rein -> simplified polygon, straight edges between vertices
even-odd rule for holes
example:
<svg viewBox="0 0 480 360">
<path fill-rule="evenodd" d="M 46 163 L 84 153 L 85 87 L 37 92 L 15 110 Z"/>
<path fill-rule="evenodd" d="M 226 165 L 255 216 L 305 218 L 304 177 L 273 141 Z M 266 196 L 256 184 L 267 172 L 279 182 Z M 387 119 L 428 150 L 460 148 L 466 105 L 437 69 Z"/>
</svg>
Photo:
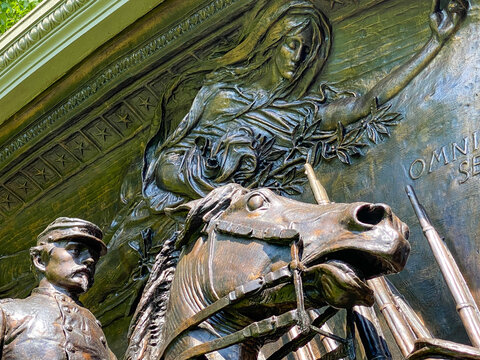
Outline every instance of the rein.
<svg viewBox="0 0 480 360">
<path fill-rule="evenodd" d="M 281 351 L 285 346 L 294 351 L 303 345 L 304 339 L 308 338 L 308 342 L 318 333 L 338 339 L 333 335 L 324 332 L 319 327 L 339 311 L 330 307 L 312 322 L 309 317 L 304 307 L 304 299 L 301 273 L 313 271 L 315 266 L 310 269 L 306 269 L 300 260 L 299 246 L 302 242 L 297 238 L 292 242 L 291 249 L 292 259 L 291 263 L 279 269 L 237 287 L 225 296 L 217 300 L 194 315 L 184 320 L 168 337 L 161 347 L 159 353 L 163 355 L 159 358 L 164 360 L 164 355 L 174 340 L 187 331 L 207 320 L 219 312 L 229 308 L 240 301 L 258 294 L 267 289 L 286 283 L 294 283 L 297 302 L 297 309 L 285 313 L 278 316 L 273 316 L 251 324 L 238 331 L 220 338 L 195 346 L 181 353 L 175 360 L 187 360 L 240 343 L 252 338 L 257 338 L 286 331 L 293 326 L 298 325 L 301 331 L 298 337 L 285 344 Z M 278 357 L 272 358 L 268 360 L 274 360 Z"/>
<path fill-rule="evenodd" d="M 160 353 L 163 354 L 167 350 L 169 346 L 177 337 L 221 311 L 225 310 L 244 299 L 255 295 L 266 289 L 291 281 L 292 275 L 288 265 L 278 270 L 271 272 L 266 275 L 239 286 L 225 296 L 216 301 L 182 322 L 179 325 L 169 336 L 167 340 L 161 348 Z M 206 353 L 214 350 L 204 352 Z"/>
</svg>

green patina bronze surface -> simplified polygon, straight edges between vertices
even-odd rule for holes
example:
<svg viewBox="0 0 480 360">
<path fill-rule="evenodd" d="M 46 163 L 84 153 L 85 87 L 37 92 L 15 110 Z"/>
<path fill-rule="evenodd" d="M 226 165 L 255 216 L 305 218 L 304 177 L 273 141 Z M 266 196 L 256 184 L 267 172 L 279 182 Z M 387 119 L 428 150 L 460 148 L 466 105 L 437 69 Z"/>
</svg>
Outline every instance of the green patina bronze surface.
<svg viewBox="0 0 480 360">
<path fill-rule="evenodd" d="M 34 243 L 35 236 L 56 216 L 83 217 L 100 225 L 112 250 L 99 265 L 95 285 L 82 300 L 102 322 L 111 348 L 120 356 L 126 347 L 126 332 L 159 245 L 158 238 L 143 230 L 150 228 L 167 232 L 175 227 L 173 221 L 152 217 L 145 207 L 137 207 L 141 201 L 143 156 L 146 149 L 156 149 L 148 142 L 156 133 L 164 138 L 175 129 L 191 108 L 206 76 L 217 65 L 214 61 L 236 46 L 245 34 L 245 23 L 253 19 L 252 10 L 255 2 L 244 0 L 166 1 L 101 48 L 2 125 L 0 132 L 0 297 L 26 297 L 37 284 L 29 269 L 28 250 Z M 446 240 L 477 299 L 479 284 L 479 252 L 477 215 L 480 160 L 477 130 L 479 88 L 478 29 L 480 3 L 471 0 L 469 14 L 458 30 L 424 69 L 402 90 L 386 103 L 387 97 L 378 103 L 369 102 L 367 112 L 349 127 L 344 120 L 353 114 L 345 110 L 332 117 L 331 125 L 312 130 L 326 131 L 324 141 L 329 147 L 318 151 L 315 171 L 334 202 L 364 201 L 388 203 L 411 228 L 412 255 L 404 271 L 391 279 L 438 337 L 461 342 L 467 341 L 452 301 L 403 191 L 405 184 L 413 184 L 432 217 L 432 221 Z M 322 70 L 316 74 L 310 92 L 349 99 L 352 93 L 364 95 L 397 67 L 408 62 L 430 38 L 429 16 L 432 1 L 369 0 L 341 1 L 317 0 L 331 28 L 331 48 Z M 285 193 L 312 203 L 313 197 L 304 180 L 292 184 L 301 174 L 288 174 L 290 167 L 282 175 L 282 180 L 291 185 Z M 268 186 L 278 179 L 257 173 L 244 176 L 250 184 Z M 282 146 L 283 158 L 294 148 L 309 153 L 315 147 L 292 142 L 289 137 Z M 182 74 L 184 78 L 161 107 L 168 86 Z M 209 178 L 229 183 L 229 174 L 220 172 Z M 343 135 L 358 131 L 359 138 L 352 142 Z M 124 221 L 135 209 L 137 217 L 128 222 Z M 210 68 L 197 68 L 198 64 L 211 64 Z M 337 121 L 344 122 L 345 128 L 338 127 Z M 304 140 L 308 134 L 297 130 Z"/>
</svg>

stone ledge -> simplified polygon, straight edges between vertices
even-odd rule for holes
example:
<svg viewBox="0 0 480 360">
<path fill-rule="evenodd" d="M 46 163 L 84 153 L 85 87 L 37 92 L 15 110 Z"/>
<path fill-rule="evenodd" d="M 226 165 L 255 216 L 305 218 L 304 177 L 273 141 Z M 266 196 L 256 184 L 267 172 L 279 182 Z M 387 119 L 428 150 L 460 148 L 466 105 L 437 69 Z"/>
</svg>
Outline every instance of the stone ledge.
<svg viewBox="0 0 480 360">
<path fill-rule="evenodd" d="M 53 0 L 40 3 L 37 8 L 26 16 L 0 38 L 0 75 L 5 72 L 9 65 L 18 57 L 25 52 L 28 51 L 52 32 L 58 27 L 67 22 L 69 17 L 75 16 L 82 6 L 83 7 L 93 0 Z"/>
<path fill-rule="evenodd" d="M 0 39 L 0 76 L 3 80 L 0 84 L 0 125 L 35 97 L 50 86 L 64 74 L 97 48 L 162 2 L 162 0 L 46 0 L 8 31 Z"/>
</svg>

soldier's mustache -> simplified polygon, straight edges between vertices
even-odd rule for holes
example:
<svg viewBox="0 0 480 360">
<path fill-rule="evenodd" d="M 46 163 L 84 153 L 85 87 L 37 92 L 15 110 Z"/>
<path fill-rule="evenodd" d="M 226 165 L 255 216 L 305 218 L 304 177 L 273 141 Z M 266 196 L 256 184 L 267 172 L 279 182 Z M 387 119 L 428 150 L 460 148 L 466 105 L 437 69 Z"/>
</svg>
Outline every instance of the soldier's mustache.
<svg viewBox="0 0 480 360">
<path fill-rule="evenodd" d="M 73 268 L 70 276 L 73 277 L 77 275 L 78 274 L 86 274 L 89 278 L 93 276 L 92 270 L 89 268 L 85 266 L 80 266 L 82 267 Z"/>
<path fill-rule="evenodd" d="M 70 275 L 70 278 L 76 278 L 78 274 L 79 275 L 80 275 L 79 279 L 81 283 L 81 287 L 83 292 L 86 292 L 93 284 L 94 279 L 93 278 L 93 271 L 89 268 L 85 266 L 81 266 L 73 269 Z"/>
</svg>

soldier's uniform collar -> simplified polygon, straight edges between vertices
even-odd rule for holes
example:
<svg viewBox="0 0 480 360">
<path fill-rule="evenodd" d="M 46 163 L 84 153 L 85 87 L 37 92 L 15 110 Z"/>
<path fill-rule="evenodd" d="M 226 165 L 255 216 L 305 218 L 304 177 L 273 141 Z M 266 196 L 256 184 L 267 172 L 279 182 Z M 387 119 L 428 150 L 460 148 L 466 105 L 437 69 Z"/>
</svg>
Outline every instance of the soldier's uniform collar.
<svg viewBox="0 0 480 360">
<path fill-rule="evenodd" d="M 72 297 L 61 292 L 53 288 L 49 287 L 38 287 L 32 290 L 32 295 L 37 294 L 49 296 L 60 302 L 72 303 L 80 306 L 84 305 L 77 299 L 72 298 Z"/>
</svg>

